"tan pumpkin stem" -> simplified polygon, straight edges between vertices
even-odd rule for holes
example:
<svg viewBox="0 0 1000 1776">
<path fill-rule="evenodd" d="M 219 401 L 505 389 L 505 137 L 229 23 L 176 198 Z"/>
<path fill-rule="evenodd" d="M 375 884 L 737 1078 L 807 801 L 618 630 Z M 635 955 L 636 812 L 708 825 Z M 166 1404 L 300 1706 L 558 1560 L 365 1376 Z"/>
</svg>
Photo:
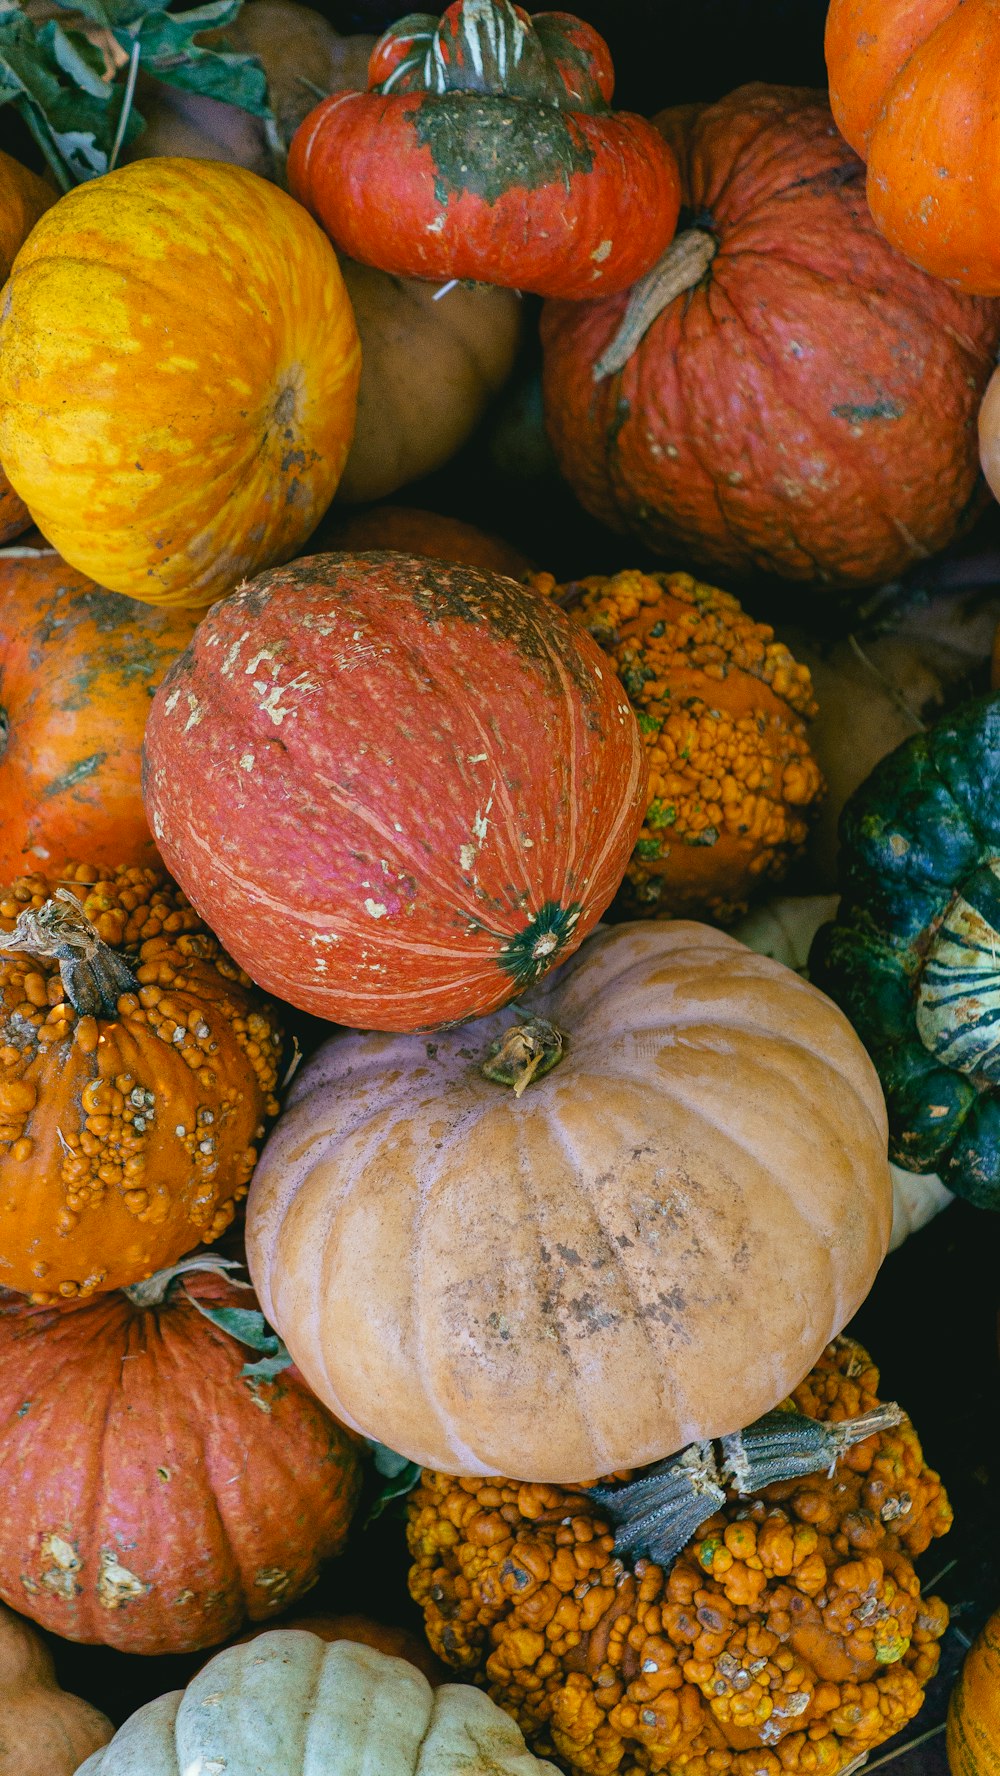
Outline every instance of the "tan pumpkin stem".
<svg viewBox="0 0 1000 1776">
<path fill-rule="evenodd" d="M 59 961 L 61 983 L 67 999 L 79 1016 L 115 1016 L 120 996 L 138 992 L 138 982 L 125 961 L 101 939 L 74 893 L 62 887 L 39 909 L 27 909 L 20 914 L 12 933 L 0 935 L 0 952 L 22 953 Z"/>
<path fill-rule="evenodd" d="M 243 1269 L 240 1261 L 208 1253 L 192 1255 L 133 1284 L 124 1287 L 123 1292 L 133 1304 L 139 1307 L 152 1307 L 162 1305 L 172 1286 L 181 1276 L 193 1272 L 210 1272 L 221 1276 L 234 1287 L 250 1290 L 252 1285 L 230 1274 L 235 1270 Z"/>
<path fill-rule="evenodd" d="M 618 329 L 593 368 L 593 380 L 597 382 L 623 369 L 650 327 L 671 301 L 699 283 L 716 255 L 718 244 L 714 236 L 699 228 L 691 228 L 677 235 L 656 265 L 632 287 L 626 309 Z"/>
<path fill-rule="evenodd" d="M 484 1077 L 496 1083 L 512 1087 L 516 1098 L 520 1098 L 532 1080 L 550 1071 L 562 1057 L 565 1037 L 554 1025 L 542 1018 L 532 1017 L 514 1024 L 492 1043 L 481 1069 Z"/>
</svg>

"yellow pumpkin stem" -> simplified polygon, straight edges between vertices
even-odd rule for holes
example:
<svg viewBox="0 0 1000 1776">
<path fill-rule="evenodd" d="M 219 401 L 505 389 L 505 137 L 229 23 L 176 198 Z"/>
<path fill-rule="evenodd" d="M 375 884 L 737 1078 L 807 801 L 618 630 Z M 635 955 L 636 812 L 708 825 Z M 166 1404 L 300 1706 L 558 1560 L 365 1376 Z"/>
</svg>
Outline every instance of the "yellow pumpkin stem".
<svg viewBox="0 0 1000 1776">
<path fill-rule="evenodd" d="M 714 236 L 700 228 L 691 228 L 677 235 L 655 266 L 632 287 L 624 316 L 614 336 L 593 368 L 593 380 L 597 382 L 623 369 L 653 323 L 674 298 L 692 288 L 700 282 L 716 254 L 718 244 Z"/>
<path fill-rule="evenodd" d="M 550 1071 L 561 1059 L 564 1047 L 564 1036 L 553 1024 L 542 1018 L 530 1017 L 511 1026 L 492 1043 L 482 1067 L 483 1076 L 496 1083 L 512 1087 L 516 1098 L 520 1098 L 532 1080 Z"/>
<path fill-rule="evenodd" d="M 138 982 L 125 961 L 101 939 L 76 896 L 69 889 L 61 888 L 40 909 L 27 909 L 19 915 L 13 931 L 0 937 L 0 951 L 35 955 L 58 961 L 63 989 L 77 1016 L 115 1016 L 119 999 L 125 994 L 138 992 Z"/>
</svg>

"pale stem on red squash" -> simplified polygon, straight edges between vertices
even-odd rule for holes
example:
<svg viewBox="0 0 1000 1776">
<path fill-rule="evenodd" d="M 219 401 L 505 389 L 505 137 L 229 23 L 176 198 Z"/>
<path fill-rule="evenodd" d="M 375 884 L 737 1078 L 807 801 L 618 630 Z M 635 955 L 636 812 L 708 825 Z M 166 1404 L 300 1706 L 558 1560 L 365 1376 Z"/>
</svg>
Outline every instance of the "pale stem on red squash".
<svg viewBox="0 0 1000 1776">
<path fill-rule="evenodd" d="M 121 996 L 138 992 L 138 983 L 127 963 L 100 938 L 75 894 L 62 887 L 40 908 L 25 909 L 18 917 L 13 932 L 0 935 L 0 953 L 21 953 L 58 961 L 63 991 L 78 1016 L 114 1016 Z"/>
<path fill-rule="evenodd" d="M 695 287 L 704 276 L 719 248 L 715 237 L 702 228 L 691 228 L 677 235 L 655 266 L 632 286 L 625 312 L 617 330 L 593 368 L 593 380 L 597 382 L 623 369 L 652 324 L 675 297 Z"/>
<path fill-rule="evenodd" d="M 214 1273 L 224 1278 L 232 1287 L 250 1290 L 253 1286 L 229 1273 L 242 1268 L 241 1261 L 207 1253 L 192 1255 L 164 1268 L 141 1280 L 125 1287 L 122 1291 L 136 1307 L 150 1307 L 162 1305 L 174 1283 L 182 1276 L 193 1272 Z"/>
</svg>

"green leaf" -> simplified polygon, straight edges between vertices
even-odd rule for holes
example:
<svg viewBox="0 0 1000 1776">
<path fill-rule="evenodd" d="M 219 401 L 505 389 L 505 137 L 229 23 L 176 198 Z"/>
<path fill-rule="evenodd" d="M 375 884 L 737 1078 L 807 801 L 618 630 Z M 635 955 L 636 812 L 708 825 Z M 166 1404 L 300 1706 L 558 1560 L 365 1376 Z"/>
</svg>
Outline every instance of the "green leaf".
<svg viewBox="0 0 1000 1776">
<path fill-rule="evenodd" d="M 374 1465 L 377 1472 L 390 1479 L 397 1477 L 412 1465 L 408 1459 L 375 1440 L 366 1438 L 369 1447 L 373 1453 Z"/>
<path fill-rule="evenodd" d="M 422 1471 L 420 1465 L 413 1462 L 371 1439 L 366 1439 L 374 1455 L 374 1465 L 377 1472 L 385 1477 L 385 1483 L 379 1490 L 369 1510 L 365 1521 L 366 1526 L 380 1518 L 391 1504 L 409 1494 L 418 1481 Z"/>
<path fill-rule="evenodd" d="M 200 1313 L 228 1335 L 262 1354 L 258 1361 L 244 1365 L 241 1375 L 261 1380 L 271 1380 L 291 1365 L 292 1359 L 280 1336 L 269 1327 L 262 1313 L 257 1310 L 210 1305 L 187 1292 L 187 1299 Z"/>
<path fill-rule="evenodd" d="M 195 37 L 224 27 L 238 16 L 243 0 L 214 0 L 210 3 L 175 15 L 157 8 L 126 26 L 115 26 L 115 39 L 127 50 L 138 39 L 142 68 L 163 82 L 221 100 L 265 119 L 271 116 L 265 71 L 256 57 L 198 44 Z"/>
<path fill-rule="evenodd" d="M 56 20 L 49 20 L 38 33 L 37 41 L 57 66 L 83 91 L 104 104 L 108 104 L 110 87 L 105 78 L 105 61 L 100 51 L 79 31 L 66 31 Z"/>
</svg>

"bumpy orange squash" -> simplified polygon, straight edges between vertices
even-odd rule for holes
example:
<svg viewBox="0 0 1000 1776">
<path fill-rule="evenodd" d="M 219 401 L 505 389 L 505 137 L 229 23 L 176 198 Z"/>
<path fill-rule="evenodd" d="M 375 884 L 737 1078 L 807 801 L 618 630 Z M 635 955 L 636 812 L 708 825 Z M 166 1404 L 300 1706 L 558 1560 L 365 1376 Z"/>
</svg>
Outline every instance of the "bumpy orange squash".
<svg viewBox="0 0 1000 1776">
<path fill-rule="evenodd" d="M 33 173 L 8 155 L 0 151 L 0 286 L 7 281 L 14 259 L 23 242 L 40 217 L 56 200 L 56 193 Z M 28 527 L 31 520 L 26 507 L 15 492 L 0 467 L 0 544 L 5 543 Z"/>
<path fill-rule="evenodd" d="M 1000 1768 L 1000 1609 L 989 1620 L 967 1656 L 949 1703 L 946 1740 L 948 1760 L 952 1776 L 996 1776 Z"/>
<path fill-rule="evenodd" d="M 75 189 L 49 212 L 18 258 L 0 321 L 0 461 L 40 528 L 65 559 L 105 587 L 153 603 L 204 606 L 259 569 L 290 558 L 314 527 L 335 492 L 352 434 L 360 358 L 354 317 L 332 249 L 315 224 L 285 193 L 241 168 L 204 161 L 163 159 L 137 163 Z"/>
<path fill-rule="evenodd" d="M 155 865 L 158 859 L 144 814 L 141 792 L 141 747 L 151 696 L 167 668 L 190 640 L 197 614 L 179 610 L 158 610 L 104 591 L 65 564 L 54 551 L 40 551 L 0 562 L 0 883 L 31 869 L 61 868 L 69 858 L 84 854 L 96 865 Z"/>
</svg>

